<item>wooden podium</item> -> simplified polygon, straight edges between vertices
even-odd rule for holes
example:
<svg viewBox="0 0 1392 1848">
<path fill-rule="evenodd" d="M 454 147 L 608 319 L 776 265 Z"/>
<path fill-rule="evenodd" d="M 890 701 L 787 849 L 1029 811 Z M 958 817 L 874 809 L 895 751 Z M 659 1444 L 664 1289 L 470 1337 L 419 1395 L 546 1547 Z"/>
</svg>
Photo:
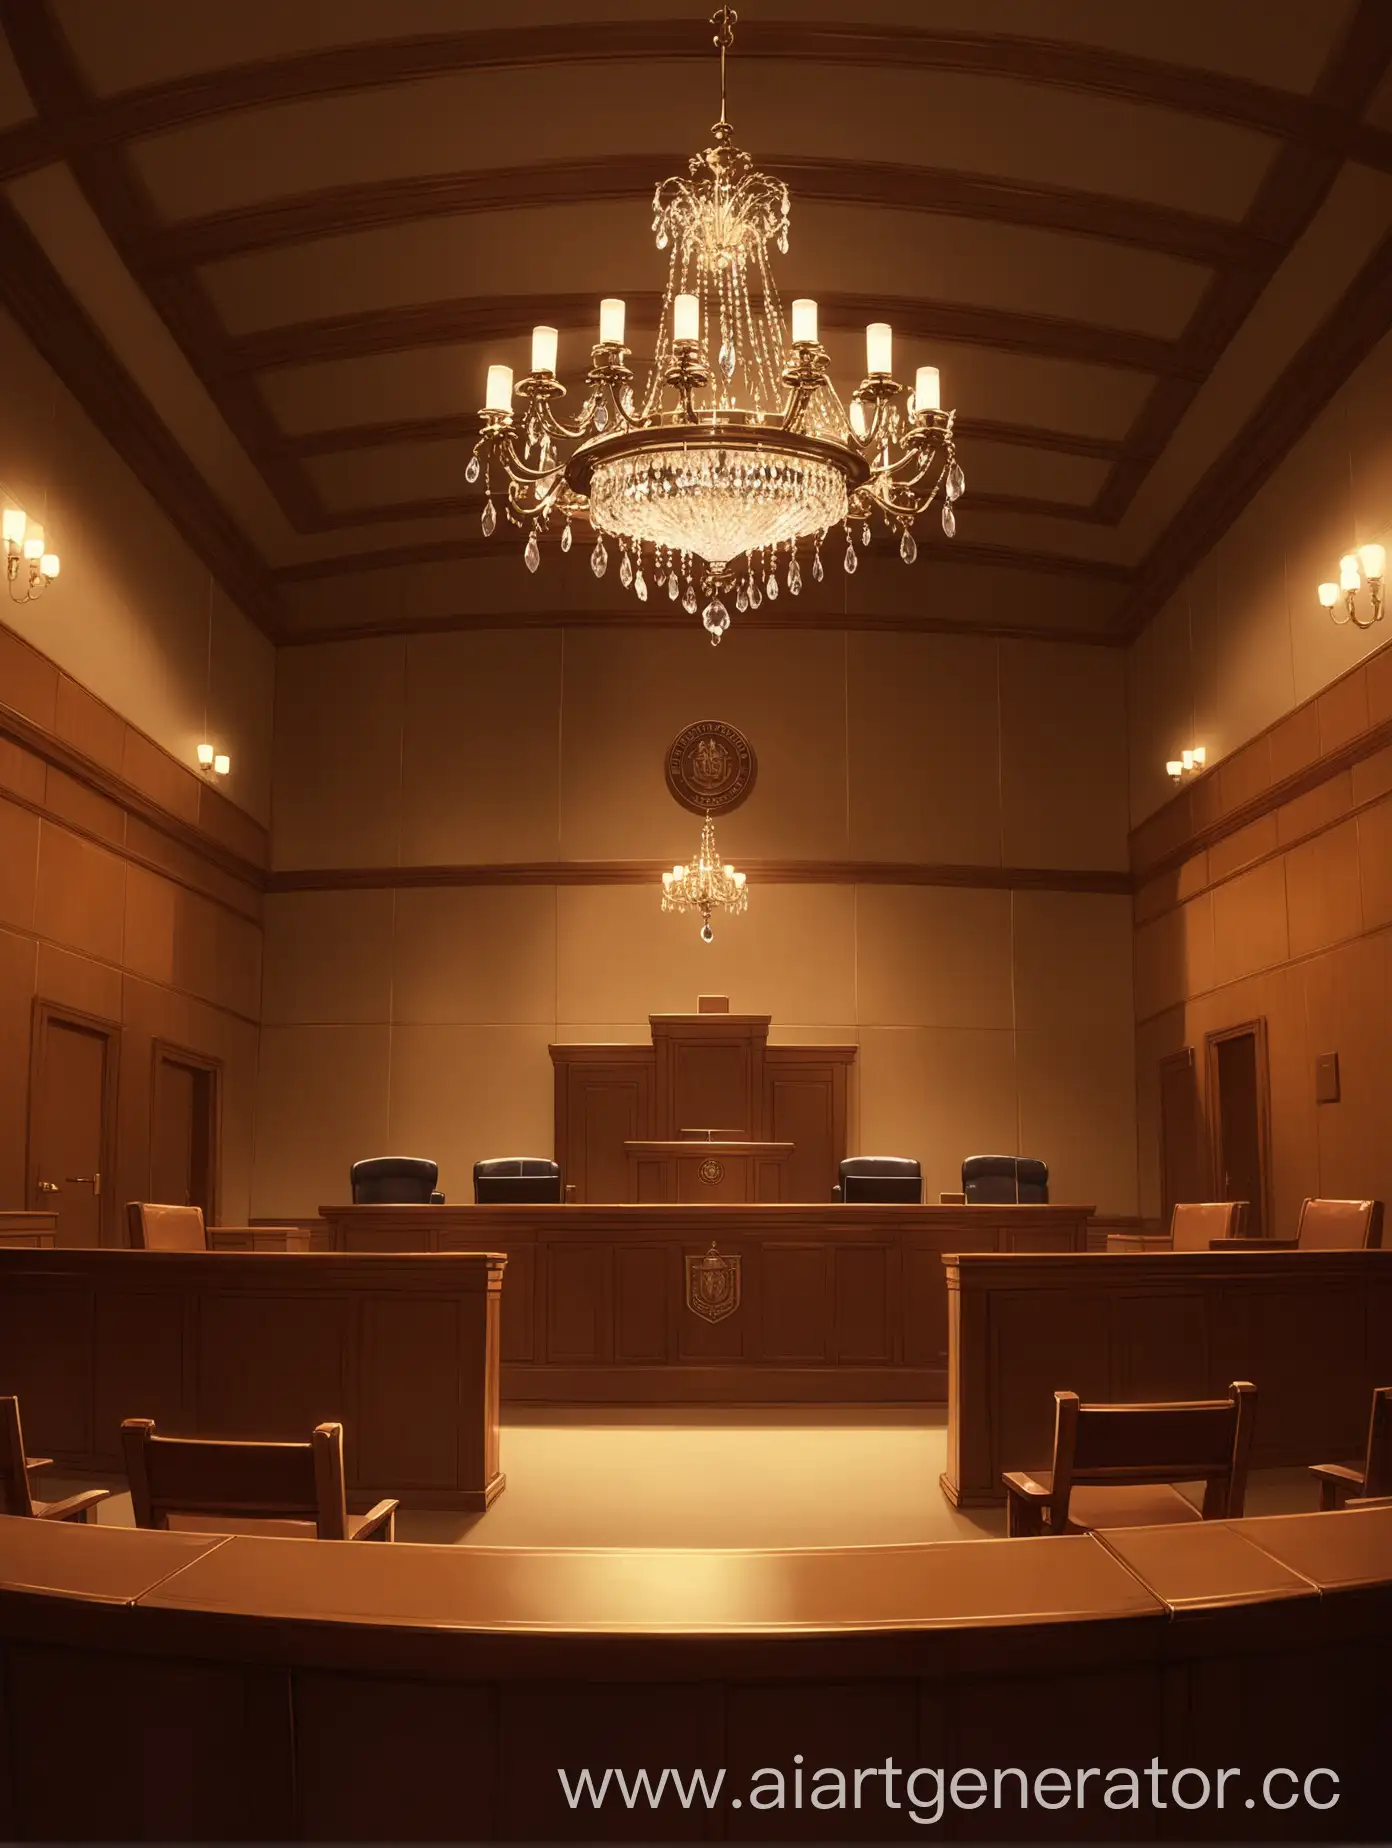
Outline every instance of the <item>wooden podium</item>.
<svg viewBox="0 0 1392 1848">
<path fill-rule="evenodd" d="M 631 1200 L 641 1204 L 678 1203 L 686 1204 L 777 1203 L 791 1197 L 785 1192 L 795 1150 L 791 1142 L 754 1141 L 746 1139 L 691 1137 L 676 1141 L 632 1140 L 624 1144 L 632 1175 Z"/>
<path fill-rule="evenodd" d="M 568 1198 L 578 1204 L 620 1204 L 647 1200 L 829 1202 L 846 1146 L 847 1072 L 856 1054 L 855 1046 L 769 1046 L 770 1017 L 707 1010 L 696 1014 L 650 1015 L 651 1045 L 552 1045 L 555 1083 L 555 1148 Z M 645 1156 L 642 1163 L 685 1162 L 690 1130 L 709 1127 L 718 1131 L 749 1191 L 721 1193 L 697 1180 L 694 1191 L 640 1192 L 640 1163 L 629 1144 L 669 1144 L 673 1153 Z M 760 1179 L 750 1167 L 752 1144 L 776 1145 L 759 1158 L 777 1177 Z M 722 1154 L 722 1184 L 741 1185 Z M 669 1168 L 669 1181 L 679 1189 L 690 1186 Z"/>
</svg>

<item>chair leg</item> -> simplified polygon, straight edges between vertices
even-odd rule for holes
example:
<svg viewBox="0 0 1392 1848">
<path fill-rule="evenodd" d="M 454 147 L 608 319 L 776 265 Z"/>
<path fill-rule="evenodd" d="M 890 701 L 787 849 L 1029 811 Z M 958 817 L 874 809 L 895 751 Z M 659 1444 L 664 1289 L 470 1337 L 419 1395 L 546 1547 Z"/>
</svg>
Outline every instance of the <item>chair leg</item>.
<svg viewBox="0 0 1392 1848">
<path fill-rule="evenodd" d="M 1009 1537 L 1033 1537 L 1043 1533 L 1042 1509 L 1036 1504 L 1008 1491 L 1007 1496 L 1007 1531 Z"/>
<path fill-rule="evenodd" d="M 1334 1511 L 1340 1508 L 1344 1499 L 1344 1485 L 1324 1477 L 1321 1481 L 1321 1494 L 1320 1507 L 1321 1511 Z"/>
</svg>

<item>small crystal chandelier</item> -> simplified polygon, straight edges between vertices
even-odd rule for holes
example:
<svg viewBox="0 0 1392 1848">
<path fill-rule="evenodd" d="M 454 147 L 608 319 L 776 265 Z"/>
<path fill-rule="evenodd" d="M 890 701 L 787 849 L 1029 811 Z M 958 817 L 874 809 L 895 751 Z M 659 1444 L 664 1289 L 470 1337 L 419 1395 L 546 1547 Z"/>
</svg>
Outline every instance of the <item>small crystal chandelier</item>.
<svg viewBox="0 0 1392 1848">
<path fill-rule="evenodd" d="M 689 865 L 678 864 L 662 875 L 663 891 L 661 906 L 663 912 L 685 913 L 690 910 L 698 910 L 702 918 L 701 938 L 706 944 L 714 940 L 710 914 L 717 908 L 735 916 L 748 910 L 746 875 L 730 864 L 721 862 L 715 843 L 713 815 L 708 811 L 704 818 L 697 861 Z"/>
<path fill-rule="evenodd" d="M 494 481 L 500 475 L 507 521 L 527 530 L 524 563 L 539 569 L 541 536 L 559 524 L 562 552 L 573 547 L 572 520 L 585 518 L 595 535 L 590 568 L 602 578 L 617 547 L 619 581 L 642 601 L 662 593 L 702 619 L 715 644 L 730 625 L 729 598 L 740 613 L 762 603 L 803 588 L 799 547 L 811 552 L 811 578 L 824 579 L 823 550 L 837 526 L 845 533 L 844 570 L 857 569 L 856 539 L 868 547 L 874 515 L 897 537 L 905 564 L 917 558 L 914 522 L 941 496 L 941 528 L 950 539 L 965 479 L 954 448 L 954 412 L 941 410 L 938 370 L 921 365 L 909 394 L 892 376 L 892 329 L 883 322 L 867 327 L 867 375 L 845 406 L 831 383 L 813 299 L 793 302 L 790 346 L 767 247 L 788 250 L 789 196 L 786 185 L 758 171 L 735 143 L 725 112 L 725 67 L 737 14 L 725 5 L 711 17 L 721 61 L 721 114 L 709 148 L 689 160 L 690 177 L 669 177 L 653 194 L 653 228 L 657 250 L 670 252 L 654 362 L 640 391 L 628 362 L 623 300 L 605 299 L 579 413 L 571 423 L 558 416 L 557 329 L 533 329 L 531 371 L 514 384 L 511 367 L 490 365 L 479 439 L 465 471 L 470 484 L 484 477 L 483 533 L 497 529 Z"/>
</svg>

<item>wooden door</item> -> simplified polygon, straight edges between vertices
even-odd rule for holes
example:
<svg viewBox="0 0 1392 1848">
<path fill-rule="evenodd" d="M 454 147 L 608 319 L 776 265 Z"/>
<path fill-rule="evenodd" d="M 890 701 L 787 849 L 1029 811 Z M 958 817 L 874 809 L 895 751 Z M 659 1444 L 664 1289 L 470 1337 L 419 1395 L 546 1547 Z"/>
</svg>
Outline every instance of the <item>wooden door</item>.
<svg viewBox="0 0 1392 1848">
<path fill-rule="evenodd" d="M 157 1203 L 200 1206 L 207 1224 L 217 1223 L 218 1062 L 162 1042 L 155 1043 L 153 1064 L 150 1121 L 151 1174 L 148 1198 Z"/>
<path fill-rule="evenodd" d="M 113 1133 L 119 1026 L 38 1000 L 35 1006 L 29 1120 L 28 1167 L 30 1208 L 58 1213 L 57 1243 L 63 1247 L 85 1247 L 114 1241 Z"/>
<path fill-rule="evenodd" d="M 1267 1052 L 1264 1021 L 1254 1021 L 1207 1036 L 1209 1111 L 1217 1199 L 1249 1201 L 1247 1232 L 1253 1236 L 1268 1236 L 1269 1221 L 1267 1144 L 1269 1118 Z"/>
<path fill-rule="evenodd" d="M 1169 1228 L 1175 1203 L 1202 1202 L 1210 1197 L 1209 1155 L 1202 1132 L 1202 1116 L 1192 1047 L 1161 1059 L 1159 1071 L 1161 1183 L 1163 1226 Z"/>
</svg>

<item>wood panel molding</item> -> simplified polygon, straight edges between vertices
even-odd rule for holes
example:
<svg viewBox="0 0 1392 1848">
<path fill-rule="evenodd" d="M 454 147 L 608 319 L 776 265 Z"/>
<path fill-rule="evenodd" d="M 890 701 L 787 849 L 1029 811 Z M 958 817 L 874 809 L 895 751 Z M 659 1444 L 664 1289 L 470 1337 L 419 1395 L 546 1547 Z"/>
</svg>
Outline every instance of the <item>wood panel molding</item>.
<svg viewBox="0 0 1392 1848">
<path fill-rule="evenodd" d="M 266 892 L 370 890 L 476 886 L 627 886 L 657 884 L 664 868 L 656 861 L 599 860 L 275 870 L 264 876 Z M 949 886 L 980 889 L 1088 892 L 1128 895 L 1132 889 L 1130 873 L 1107 870 L 1071 870 L 845 860 L 806 860 L 754 859 L 743 863 L 751 884 L 876 884 Z"/>
</svg>

